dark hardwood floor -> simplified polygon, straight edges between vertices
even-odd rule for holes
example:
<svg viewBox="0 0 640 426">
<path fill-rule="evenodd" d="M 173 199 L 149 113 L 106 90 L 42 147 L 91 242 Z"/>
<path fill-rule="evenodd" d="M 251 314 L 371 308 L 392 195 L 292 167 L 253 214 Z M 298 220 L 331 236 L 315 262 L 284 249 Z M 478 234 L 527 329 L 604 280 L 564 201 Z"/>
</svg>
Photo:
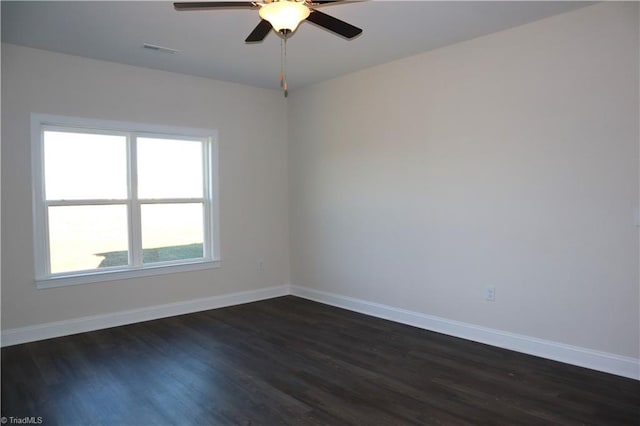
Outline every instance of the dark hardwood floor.
<svg viewBox="0 0 640 426">
<path fill-rule="evenodd" d="M 289 296 L 260 302 L 14 346 L 2 349 L 2 417 L 40 416 L 45 424 L 74 425 L 277 425 L 281 424 L 304 425 L 431 425 L 488 424 L 507 425 L 640 424 L 640 382 L 504 350 L 410 327 Z"/>
</svg>

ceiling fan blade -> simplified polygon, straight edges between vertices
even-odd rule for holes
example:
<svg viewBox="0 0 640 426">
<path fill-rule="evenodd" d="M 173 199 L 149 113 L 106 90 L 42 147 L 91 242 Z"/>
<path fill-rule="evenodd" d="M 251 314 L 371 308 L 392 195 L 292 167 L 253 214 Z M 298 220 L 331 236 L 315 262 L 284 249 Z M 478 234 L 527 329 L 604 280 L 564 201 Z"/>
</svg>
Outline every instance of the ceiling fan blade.
<svg viewBox="0 0 640 426">
<path fill-rule="evenodd" d="M 246 43 L 260 42 L 267 36 L 272 27 L 270 22 L 262 19 L 259 23 L 245 40 Z"/>
<path fill-rule="evenodd" d="M 312 6 L 321 6 L 335 4 L 343 4 L 356 3 L 360 3 L 369 0 L 308 0 L 310 1 Z"/>
<path fill-rule="evenodd" d="M 201 10 L 223 8 L 252 8 L 256 5 L 252 2 L 245 2 L 223 1 L 210 1 L 208 2 L 184 2 L 174 3 L 174 8 L 179 11 L 190 10 Z"/>
<path fill-rule="evenodd" d="M 306 20 L 344 37 L 350 39 L 362 33 L 362 29 L 354 26 L 324 13 L 314 9 L 312 9 L 310 14 Z"/>
</svg>

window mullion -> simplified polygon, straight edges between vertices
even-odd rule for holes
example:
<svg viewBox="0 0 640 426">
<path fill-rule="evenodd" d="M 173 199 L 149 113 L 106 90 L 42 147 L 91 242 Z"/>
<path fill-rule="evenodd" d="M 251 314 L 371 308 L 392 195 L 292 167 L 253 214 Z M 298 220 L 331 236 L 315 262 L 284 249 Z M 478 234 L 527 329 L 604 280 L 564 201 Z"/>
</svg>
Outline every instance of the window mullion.
<svg viewBox="0 0 640 426">
<path fill-rule="evenodd" d="M 130 262 L 133 267 L 142 267 L 141 218 L 141 206 L 138 198 L 137 153 L 137 135 L 131 134 L 128 139 L 129 149 L 129 180 L 128 178 L 129 200 L 128 204 L 130 215 L 129 225 L 130 257 Z"/>
</svg>

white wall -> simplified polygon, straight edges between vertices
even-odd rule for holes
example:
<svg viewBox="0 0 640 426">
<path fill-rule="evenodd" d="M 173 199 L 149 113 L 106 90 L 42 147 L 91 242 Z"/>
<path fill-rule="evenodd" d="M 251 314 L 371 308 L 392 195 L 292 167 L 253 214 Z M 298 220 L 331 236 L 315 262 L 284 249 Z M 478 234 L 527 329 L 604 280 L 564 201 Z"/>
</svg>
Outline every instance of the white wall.
<svg viewBox="0 0 640 426">
<path fill-rule="evenodd" d="M 338 78 L 293 92 L 288 102 L 292 284 L 481 326 L 635 358 L 639 356 L 639 267 L 638 234 L 634 217 L 639 206 L 638 154 L 638 4 L 607 2 Z M 496 286 L 496 302 L 484 301 L 483 287 Z"/>
<path fill-rule="evenodd" d="M 68 319 L 146 307 L 286 284 L 289 280 L 286 107 L 280 92 L 105 62 L 2 44 L 2 326 L 3 330 Z M 29 120 L 31 112 L 167 125 L 217 129 L 219 133 L 221 241 L 222 266 L 218 269 L 130 280 L 37 290 L 34 281 Z M 264 271 L 258 271 L 258 259 L 265 259 Z"/>
</svg>

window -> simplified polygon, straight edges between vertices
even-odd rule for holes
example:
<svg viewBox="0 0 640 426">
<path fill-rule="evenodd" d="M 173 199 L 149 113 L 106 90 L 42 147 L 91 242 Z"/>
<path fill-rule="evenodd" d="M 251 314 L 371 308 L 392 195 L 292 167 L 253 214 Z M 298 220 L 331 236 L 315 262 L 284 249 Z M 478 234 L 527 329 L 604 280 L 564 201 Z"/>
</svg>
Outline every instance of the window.
<svg viewBox="0 0 640 426">
<path fill-rule="evenodd" d="M 36 278 L 37 287 L 50 287 L 215 267 L 219 266 L 217 211 L 217 147 L 214 130 L 176 128 L 33 114 L 32 119 Z"/>
</svg>

